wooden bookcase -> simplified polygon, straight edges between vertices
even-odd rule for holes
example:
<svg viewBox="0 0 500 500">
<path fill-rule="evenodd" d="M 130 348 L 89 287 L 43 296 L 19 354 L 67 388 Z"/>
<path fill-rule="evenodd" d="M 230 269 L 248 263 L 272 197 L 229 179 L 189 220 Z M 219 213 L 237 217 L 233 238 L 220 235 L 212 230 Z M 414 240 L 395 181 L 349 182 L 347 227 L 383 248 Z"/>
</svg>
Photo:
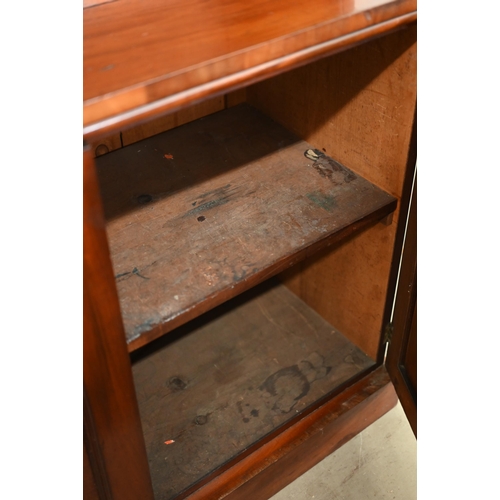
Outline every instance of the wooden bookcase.
<svg viewBox="0 0 500 500">
<path fill-rule="evenodd" d="M 89 499 L 230 499 L 268 498 L 392 408 L 400 396 L 416 434 L 416 229 L 415 218 L 416 190 L 416 1 L 348 0 L 303 2 L 226 0 L 222 2 L 116 0 L 84 4 L 84 494 Z"/>
</svg>

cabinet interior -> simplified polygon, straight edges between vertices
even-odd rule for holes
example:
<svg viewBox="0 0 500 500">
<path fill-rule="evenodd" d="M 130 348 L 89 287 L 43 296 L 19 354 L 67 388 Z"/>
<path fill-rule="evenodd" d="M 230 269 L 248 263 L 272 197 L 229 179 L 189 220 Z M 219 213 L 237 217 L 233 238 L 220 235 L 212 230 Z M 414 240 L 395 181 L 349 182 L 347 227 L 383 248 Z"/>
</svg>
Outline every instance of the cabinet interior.
<svg viewBox="0 0 500 500">
<path fill-rule="evenodd" d="M 202 102 L 106 138 L 93 145 L 105 211 L 109 243 L 133 371 L 150 468 L 156 499 L 182 497 L 272 436 L 343 389 L 347 383 L 375 366 L 381 357 L 381 335 L 387 310 L 389 280 L 408 150 L 416 98 L 415 72 L 407 69 L 416 64 L 415 27 L 410 27 L 255 84 Z"/>
</svg>

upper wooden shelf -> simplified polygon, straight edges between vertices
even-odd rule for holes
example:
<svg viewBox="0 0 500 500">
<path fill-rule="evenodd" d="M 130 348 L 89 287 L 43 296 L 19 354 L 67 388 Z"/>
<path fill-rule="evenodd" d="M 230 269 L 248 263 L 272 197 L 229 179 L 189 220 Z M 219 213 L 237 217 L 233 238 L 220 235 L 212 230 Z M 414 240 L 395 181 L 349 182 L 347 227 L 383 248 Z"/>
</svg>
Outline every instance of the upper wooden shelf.
<svg viewBox="0 0 500 500">
<path fill-rule="evenodd" d="M 240 105 L 198 120 L 100 157 L 96 161 L 107 223 L 107 232 L 129 350 L 138 348 L 311 255 L 388 215 L 396 208 L 396 199 L 317 150 L 309 151 L 312 147 L 248 105 Z"/>
<path fill-rule="evenodd" d="M 98 4 L 84 8 L 84 136 L 88 140 L 166 111 L 173 110 L 206 97 L 251 83 L 386 32 L 416 19 L 416 0 L 315 0 L 307 3 L 295 0 L 255 0 L 251 2 L 238 0 L 116 0 Z"/>
</svg>

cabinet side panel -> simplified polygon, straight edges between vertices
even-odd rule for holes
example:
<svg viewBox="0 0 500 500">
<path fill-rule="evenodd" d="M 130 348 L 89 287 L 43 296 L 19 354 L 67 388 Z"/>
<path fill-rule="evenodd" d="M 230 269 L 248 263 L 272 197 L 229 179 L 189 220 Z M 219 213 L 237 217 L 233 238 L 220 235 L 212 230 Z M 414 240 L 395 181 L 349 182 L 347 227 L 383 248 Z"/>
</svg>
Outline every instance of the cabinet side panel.
<svg viewBox="0 0 500 500">
<path fill-rule="evenodd" d="M 85 445 L 83 447 L 83 500 L 99 500 L 99 496 L 97 490 L 88 455 Z"/>
<path fill-rule="evenodd" d="M 247 101 L 307 141 L 399 199 L 402 193 L 416 101 L 416 25 L 408 28 L 247 88 Z M 377 224 L 334 250 L 307 261 L 286 276 L 288 287 L 373 358 L 377 356 L 387 295 L 399 211 L 395 211 L 393 224 Z"/>
<path fill-rule="evenodd" d="M 83 340 L 84 368 L 83 372 L 84 386 L 84 437 L 90 465 L 100 498 L 109 498 L 124 500 L 149 499 L 153 497 L 146 453 L 132 377 L 131 369 L 109 255 L 103 214 L 91 148 L 84 152 L 84 226 L 84 333 Z"/>
<path fill-rule="evenodd" d="M 401 263 L 392 322 L 393 322 L 393 333 L 387 354 L 386 365 L 387 369 L 414 433 L 417 435 L 417 178 L 415 174 L 414 188 L 412 193 L 404 246 Z"/>
</svg>

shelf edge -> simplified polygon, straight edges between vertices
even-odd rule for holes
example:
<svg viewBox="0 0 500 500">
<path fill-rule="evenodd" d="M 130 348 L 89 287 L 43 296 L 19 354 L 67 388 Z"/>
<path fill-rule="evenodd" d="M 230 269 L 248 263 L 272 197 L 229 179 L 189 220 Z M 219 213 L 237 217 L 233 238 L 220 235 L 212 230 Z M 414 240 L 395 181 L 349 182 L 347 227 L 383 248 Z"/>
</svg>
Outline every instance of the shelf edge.
<svg viewBox="0 0 500 500">
<path fill-rule="evenodd" d="M 287 55 L 191 88 L 133 108 L 129 110 L 93 122 L 89 121 L 83 128 L 83 136 L 89 143 L 109 134 L 154 118 L 166 112 L 173 112 L 192 104 L 260 81 L 278 74 L 284 71 L 296 68 L 322 58 L 353 47 L 370 39 L 381 36 L 402 28 L 416 21 L 417 17 L 417 10 L 371 26 L 363 29 L 292 53 Z M 84 114 L 93 106 L 99 106 L 101 102 L 94 102 L 84 105 Z M 135 87 L 127 92 L 136 92 Z"/>
<path fill-rule="evenodd" d="M 188 308 L 180 312 L 167 321 L 153 326 L 147 331 L 128 341 L 127 346 L 130 353 L 148 344 L 193 319 L 234 297 L 248 290 L 254 286 L 276 275 L 321 250 L 341 242 L 350 236 L 375 223 L 380 221 L 395 210 L 398 203 L 396 197 L 392 201 L 345 227 L 339 231 L 329 235 L 301 249 L 292 256 L 278 260 L 265 269 L 237 283 L 218 291 L 212 295 L 205 298 L 204 302 L 193 304 Z"/>
</svg>

